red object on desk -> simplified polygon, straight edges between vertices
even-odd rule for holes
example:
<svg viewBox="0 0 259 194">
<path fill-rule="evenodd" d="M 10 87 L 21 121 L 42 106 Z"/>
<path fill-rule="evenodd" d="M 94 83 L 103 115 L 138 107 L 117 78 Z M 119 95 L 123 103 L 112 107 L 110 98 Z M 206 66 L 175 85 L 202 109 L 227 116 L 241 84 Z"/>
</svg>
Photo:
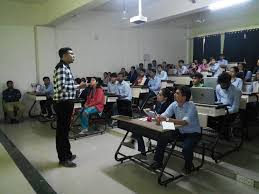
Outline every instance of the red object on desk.
<svg viewBox="0 0 259 194">
<path fill-rule="evenodd" d="M 147 122 L 152 122 L 152 118 L 151 117 L 147 117 Z"/>
</svg>

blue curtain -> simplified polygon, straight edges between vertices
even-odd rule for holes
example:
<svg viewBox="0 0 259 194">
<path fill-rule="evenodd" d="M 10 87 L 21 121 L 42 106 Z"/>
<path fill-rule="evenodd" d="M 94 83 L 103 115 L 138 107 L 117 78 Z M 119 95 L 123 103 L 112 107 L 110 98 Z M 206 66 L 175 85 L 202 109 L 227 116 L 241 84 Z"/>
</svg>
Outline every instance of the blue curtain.
<svg viewBox="0 0 259 194">
<path fill-rule="evenodd" d="M 210 59 L 208 58 L 212 57 L 216 57 L 216 58 L 220 55 L 221 47 L 221 38 L 220 34 L 216 34 L 218 35 L 213 35 L 205 37 L 204 52 L 204 58 Z"/>
<path fill-rule="evenodd" d="M 201 62 L 203 58 L 203 37 L 196 37 L 195 39 L 194 37 L 193 44 L 193 60 L 199 60 L 197 61 Z"/>
</svg>

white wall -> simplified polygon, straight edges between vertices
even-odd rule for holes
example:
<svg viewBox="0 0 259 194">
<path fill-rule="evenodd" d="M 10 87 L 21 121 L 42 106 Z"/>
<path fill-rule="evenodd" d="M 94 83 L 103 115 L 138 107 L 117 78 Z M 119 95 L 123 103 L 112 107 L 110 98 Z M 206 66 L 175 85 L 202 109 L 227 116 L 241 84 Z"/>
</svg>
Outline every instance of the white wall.
<svg viewBox="0 0 259 194">
<path fill-rule="evenodd" d="M 22 93 L 29 90 L 31 86 L 30 85 L 31 83 L 36 81 L 35 51 L 34 31 L 32 26 L 0 26 L 0 40 L 1 44 L 0 51 L 0 69 L 1 67 L 0 76 L 0 92 L 2 93 L 3 90 L 6 89 L 6 80 L 13 80 L 16 88 L 20 89 Z M 0 116 L 2 119 L 2 106 L 0 106 Z M 2 103 L 2 96 L 1 98 L 1 105 Z"/>
<path fill-rule="evenodd" d="M 72 67 L 75 76 L 97 75 L 101 76 L 104 71 L 118 71 L 122 66 L 129 67 L 143 61 L 143 54 L 150 54 L 151 59 L 157 59 L 159 63 L 165 60 L 169 63 L 174 63 L 181 58 L 185 59 L 186 51 L 186 44 L 185 31 L 184 29 L 169 27 L 166 25 L 150 25 L 136 28 L 128 25 L 129 21 L 117 20 L 120 16 L 109 14 L 104 14 L 100 12 L 89 13 L 78 17 L 72 18 L 63 24 L 59 24 L 56 28 L 56 34 L 57 48 L 65 46 L 69 46 L 72 47 L 76 55 L 76 60 Z"/>
</svg>

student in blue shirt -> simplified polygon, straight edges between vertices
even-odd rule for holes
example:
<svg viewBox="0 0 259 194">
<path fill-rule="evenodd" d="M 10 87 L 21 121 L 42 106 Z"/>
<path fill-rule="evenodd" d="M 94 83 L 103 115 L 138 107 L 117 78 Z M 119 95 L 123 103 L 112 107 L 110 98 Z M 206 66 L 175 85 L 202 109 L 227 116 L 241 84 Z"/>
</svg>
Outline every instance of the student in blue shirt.
<svg viewBox="0 0 259 194">
<path fill-rule="evenodd" d="M 228 61 L 224 59 L 226 58 L 225 57 L 224 54 L 221 54 L 220 56 L 220 60 L 218 62 L 221 68 L 225 68 L 226 69 L 228 65 Z"/>
<path fill-rule="evenodd" d="M 231 67 L 230 71 L 231 79 L 231 84 L 238 88 L 242 91 L 243 87 L 243 80 L 237 77 L 236 76 L 238 72 L 238 67 Z"/>
<path fill-rule="evenodd" d="M 157 72 L 156 76 L 161 80 L 167 80 L 168 76 L 167 78 L 167 72 L 163 70 L 163 68 L 161 64 L 160 63 L 157 67 Z"/>
<path fill-rule="evenodd" d="M 238 88 L 231 84 L 231 77 L 228 73 L 224 72 L 218 77 L 218 84 L 216 88 L 216 92 L 217 100 L 219 103 L 224 103 L 222 104 L 228 105 L 228 112 L 231 114 L 236 113 L 239 111 L 240 101 L 242 93 L 241 92 Z"/>
<path fill-rule="evenodd" d="M 108 93 L 117 94 L 118 94 L 118 86 L 117 77 L 117 73 L 112 73 L 111 75 L 111 79 L 109 83 L 108 81 Z"/>
<path fill-rule="evenodd" d="M 216 63 L 216 61 L 214 57 L 212 57 L 211 56 L 209 65 L 210 69 L 210 73 L 211 71 L 213 75 L 213 77 L 217 77 L 221 74 L 222 70 L 221 71 L 220 64 L 218 63 Z"/>
<path fill-rule="evenodd" d="M 191 92 L 190 88 L 186 86 L 180 86 L 176 91 L 174 96 L 175 100 L 167 109 L 164 113 L 163 113 L 157 118 L 159 122 L 163 121 L 172 122 L 176 125 L 180 125 L 177 130 L 168 132 L 170 135 L 162 136 L 158 141 L 157 147 L 154 158 L 154 161 L 151 166 L 154 169 L 160 168 L 162 165 L 165 149 L 168 143 L 170 137 L 179 139 L 183 141 L 183 152 L 185 163 L 183 171 L 187 174 L 191 173 L 193 166 L 192 159 L 193 161 L 193 150 L 196 145 L 200 139 L 201 135 L 201 129 L 198 117 L 198 113 L 196 107 L 193 102 L 190 102 Z M 170 118 L 174 115 L 175 119 Z"/>
<path fill-rule="evenodd" d="M 127 100 L 131 101 L 132 99 L 132 94 L 130 86 L 125 80 L 124 82 L 124 77 L 123 73 L 118 73 L 118 84 L 117 86 L 119 98 L 121 100 Z"/>
<path fill-rule="evenodd" d="M 41 115 L 49 119 L 52 119 L 53 117 L 52 105 L 53 103 L 53 97 L 54 91 L 53 86 L 50 82 L 50 78 L 48 77 L 44 77 L 43 79 L 44 85 L 41 89 L 40 93 L 46 95 L 46 98 L 48 99 L 40 101 L 41 113 Z"/>
<path fill-rule="evenodd" d="M 149 93 L 148 94 L 145 98 L 140 106 L 140 108 L 142 111 L 147 101 L 151 98 L 157 95 L 160 89 L 161 85 L 161 81 L 156 75 L 156 70 L 154 69 L 150 70 L 149 71 L 149 76 L 150 78 L 148 82 Z"/>
<path fill-rule="evenodd" d="M 252 78 L 252 72 L 248 70 L 245 68 L 246 64 L 244 63 L 238 63 L 238 67 L 239 71 L 237 75 L 238 78 L 240 78 L 246 82 L 251 82 Z"/>
</svg>

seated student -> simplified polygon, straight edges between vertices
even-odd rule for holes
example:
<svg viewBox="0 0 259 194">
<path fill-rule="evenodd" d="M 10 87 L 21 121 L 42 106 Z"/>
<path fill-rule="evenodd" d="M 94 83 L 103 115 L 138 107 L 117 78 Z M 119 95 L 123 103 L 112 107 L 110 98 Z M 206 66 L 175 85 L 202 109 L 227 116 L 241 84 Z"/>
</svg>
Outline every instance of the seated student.
<svg viewBox="0 0 259 194">
<path fill-rule="evenodd" d="M 152 70 L 153 68 L 156 69 L 157 67 L 157 61 L 156 60 L 152 60 Z"/>
<path fill-rule="evenodd" d="M 238 63 L 238 67 L 239 71 L 237 74 L 237 77 L 242 79 L 242 80 L 246 82 L 250 82 L 252 79 L 252 72 L 245 69 L 247 68 L 245 68 L 246 64 L 244 63 Z"/>
<path fill-rule="evenodd" d="M 190 75 L 196 73 L 196 72 L 200 72 L 199 68 L 197 64 L 193 62 L 190 66 L 188 70 L 188 71 Z"/>
<path fill-rule="evenodd" d="M 201 128 L 199 123 L 198 114 L 196 107 L 193 102 L 190 102 L 191 92 L 189 87 L 185 86 L 180 86 L 176 91 L 175 96 L 175 101 L 168 107 L 164 113 L 157 117 L 158 122 L 165 121 L 170 122 L 174 122 L 174 124 L 179 125 L 178 129 L 174 131 L 170 131 L 171 138 L 176 138 L 183 141 L 183 154 L 185 162 L 184 168 L 184 172 L 188 174 L 192 172 L 193 166 L 193 149 L 200 139 L 201 135 Z M 150 166 L 154 169 L 160 168 L 162 166 L 165 149 L 169 141 L 168 136 L 164 137 L 163 135 L 158 141 L 153 164 Z M 175 119 L 170 118 L 174 115 Z"/>
<path fill-rule="evenodd" d="M 259 60 L 258 58 L 256 66 L 253 71 L 253 72 L 255 75 L 258 71 L 259 73 Z"/>
<path fill-rule="evenodd" d="M 202 62 L 203 63 L 199 65 L 200 72 L 207 72 L 211 69 L 210 68 L 207 62 L 207 59 L 203 59 Z"/>
<path fill-rule="evenodd" d="M 157 101 L 154 107 L 154 112 L 155 110 L 157 114 L 161 114 L 166 111 L 166 110 L 172 102 L 173 100 L 172 93 L 168 88 L 164 88 L 162 89 L 161 89 L 157 96 Z M 137 140 L 138 144 L 138 151 L 142 153 L 141 158 L 142 159 L 147 159 L 145 152 L 145 146 L 144 142 L 143 137 L 135 134 L 132 134 L 131 139 L 130 141 L 122 143 L 124 144 L 122 145 L 129 147 L 133 149 L 135 148 L 135 143 Z"/>
<path fill-rule="evenodd" d="M 184 64 L 184 60 L 179 60 L 177 65 L 176 66 L 176 75 L 184 75 L 188 74 L 188 69 Z"/>
<path fill-rule="evenodd" d="M 108 93 L 117 94 L 118 94 L 118 90 L 117 85 L 118 84 L 117 79 L 117 73 L 112 73 L 111 76 L 110 82 L 108 84 Z"/>
<path fill-rule="evenodd" d="M 157 67 L 157 72 L 156 77 L 157 77 L 161 80 L 167 80 L 168 76 L 167 78 L 167 72 L 163 70 L 162 66 L 160 63 Z"/>
<path fill-rule="evenodd" d="M 109 82 L 110 81 L 110 77 L 109 77 L 107 72 L 104 72 L 103 75 L 103 84 L 107 85 Z"/>
<path fill-rule="evenodd" d="M 148 94 L 143 101 L 140 107 L 141 111 L 143 109 L 147 101 L 151 98 L 155 96 L 156 96 L 160 89 L 161 85 L 161 81 L 156 75 L 156 71 L 157 70 L 153 69 L 149 71 L 149 76 L 150 78 L 148 82 L 149 92 Z"/>
<path fill-rule="evenodd" d="M 210 73 L 211 71 L 213 75 L 213 77 L 218 77 L 222 72 L 221 68 L 220 67 L 219 62 L 218 64 L 213 56 L 212 58 L 211 56 L 209 65 L 210 69 Z"/>
<path fill-rule="evenodd" d="M 145 75 L 145 70 L 143 69 L 141 69 L 137 78 L 134 84 L 136 86 L 142 86 L 147 85 L 147 81 L 148 81 L 147 77 Z"/>
<path fill-rule="evenodd" d="M 144 65 L 143 63 L 139 63 L 139 67 L 137 69 L 138 74 L 140 70 L 143 69 L 145 70 Z"/>
<path fill-rule="evenodd" d="M 193 86 L 191 87 L 203 87 L 202 78 L 203 80 L 203 75 L 202 74 L 197 72 L 198 73 L 195 73 L 191 76 L 192 80 L 192 82 Z"/>
<path fill-rule="evenodd" d="M 169 67 L 166 61 L 163 61 L 162 64 L 162 69 L 167 72 L 168 67 Z"/>
<path fill-rule="evenodd" d="M 150 62 L 148 65 L 147 71 L 151 70 L 152 68 L 152 64 Z"/>
<path fill-rule="evenodd" d="M 168 75 L 174 75 L 176 73 L 176 69 L 174 69 L 174 64 L 168 64 L 168 68 L 167 71 Z"/>
<path fill-rule="evenodd" d="M 254 80 L 252 83 L 252 93 L 259 93 L 259 72 L 257 72 Z"/>
<path fill-rule="evenodd" d="M 226 69 L 228 65 L 228 62 L 229 61 L 225 60 L 225 58 L 224 54 L 221 54 L 220 57 L 220 61 L 219 59 L 218 63 L 222 69 L 223 68 Z"/>
<path fill-rule="evenodd" d="M 218 77 L 218 84 L 216 88 L 216 94 L 218 103 L 222 103 L 226 105 L 228 105 L 228 111 L 230 114 L 237 113 L 239 110 L 241 96 L 242 94 L 240 89 L 231 84 L 231 77 L 228 73 L 224 72 Z"/>
<path fill-rule="evenodd" d="M 124 78 L 122 73 L 119 73 L 118 76 L 118 84 L 117 86 L 119 98 L 121 100 L 127 100 L 131 101 L 132 99 L 132 94 L 130 86 L 125 80 L 124 82 Z"/>
<path fill-rule="evenodd" d="M 88 131 L 89 121 L 89 115 L 96 113 L 100 113 L 103 111 L 104 107 L 105 98 L 103 90 L 100 86 L 98 82 L 97 83 L 97 78 L 93 77 L 94 78 L 91 78 L 90 86 L 90 90 L 88 94 L 87 99 L 82 110 L 82 114 L 80 116 L 80 121 L 82 128 L 81 132 L 78 134 L 83 134 L 87 132 Z"/>
<path fill-rule="evenodd" d="M 138 74 L 136 70 L 135 71 L 135 66 L 131 66 L 131 69 L 128 75 L 128 77 L 127 77 L 130 82 L 130 83 L 134 83 L 136 80 L 138 76 Z"/>
<path fill-rule="evenodd" d="M 52 83 L 50 83 L 50 78 L 48 77 L 44 77 L 43 79 L 44 85 L 45 86 L 41 87 L 40 93 L 46 95 L 46 98 L 48 99 L 40 101 L 41 113 L 41 115 L 50 119 L 53 118 L 52 106 L 53 100 L 54 91 Z"/>
<path fill-rule="evenodd" d="M 3 106 L 4 112 L 6 112 L 8 117 L 11 119 L 11 123 L 18 123 L 21 119 L 25 110 L 25 108 L 24 104 L 19 101 L 21 98 L 21 92 L 17 89 L 14 88 L 14 86 L 13 81 L 7 81 L 7 89 L 3 91 L 2 95 L 3 97 Z"/>
<path fill-rule="evenodd" d="M 125 80 L 126 79 L 127 79 L 128 76 L 128 72 L 124 69 L 126 68 L 121 68 L 120 74 L 121 73 L 122 73 Z"/>
<path fill-rule="evenodd" d="M 238 88 L 242 91 L 243 86 L 243 82 L 242 79 L 241 79 L 237 77 L 236 76 L 238 72 L 238 67 L 231 67 L 230 71 L 231 79 L 231 84 Z"/>
</svg>

